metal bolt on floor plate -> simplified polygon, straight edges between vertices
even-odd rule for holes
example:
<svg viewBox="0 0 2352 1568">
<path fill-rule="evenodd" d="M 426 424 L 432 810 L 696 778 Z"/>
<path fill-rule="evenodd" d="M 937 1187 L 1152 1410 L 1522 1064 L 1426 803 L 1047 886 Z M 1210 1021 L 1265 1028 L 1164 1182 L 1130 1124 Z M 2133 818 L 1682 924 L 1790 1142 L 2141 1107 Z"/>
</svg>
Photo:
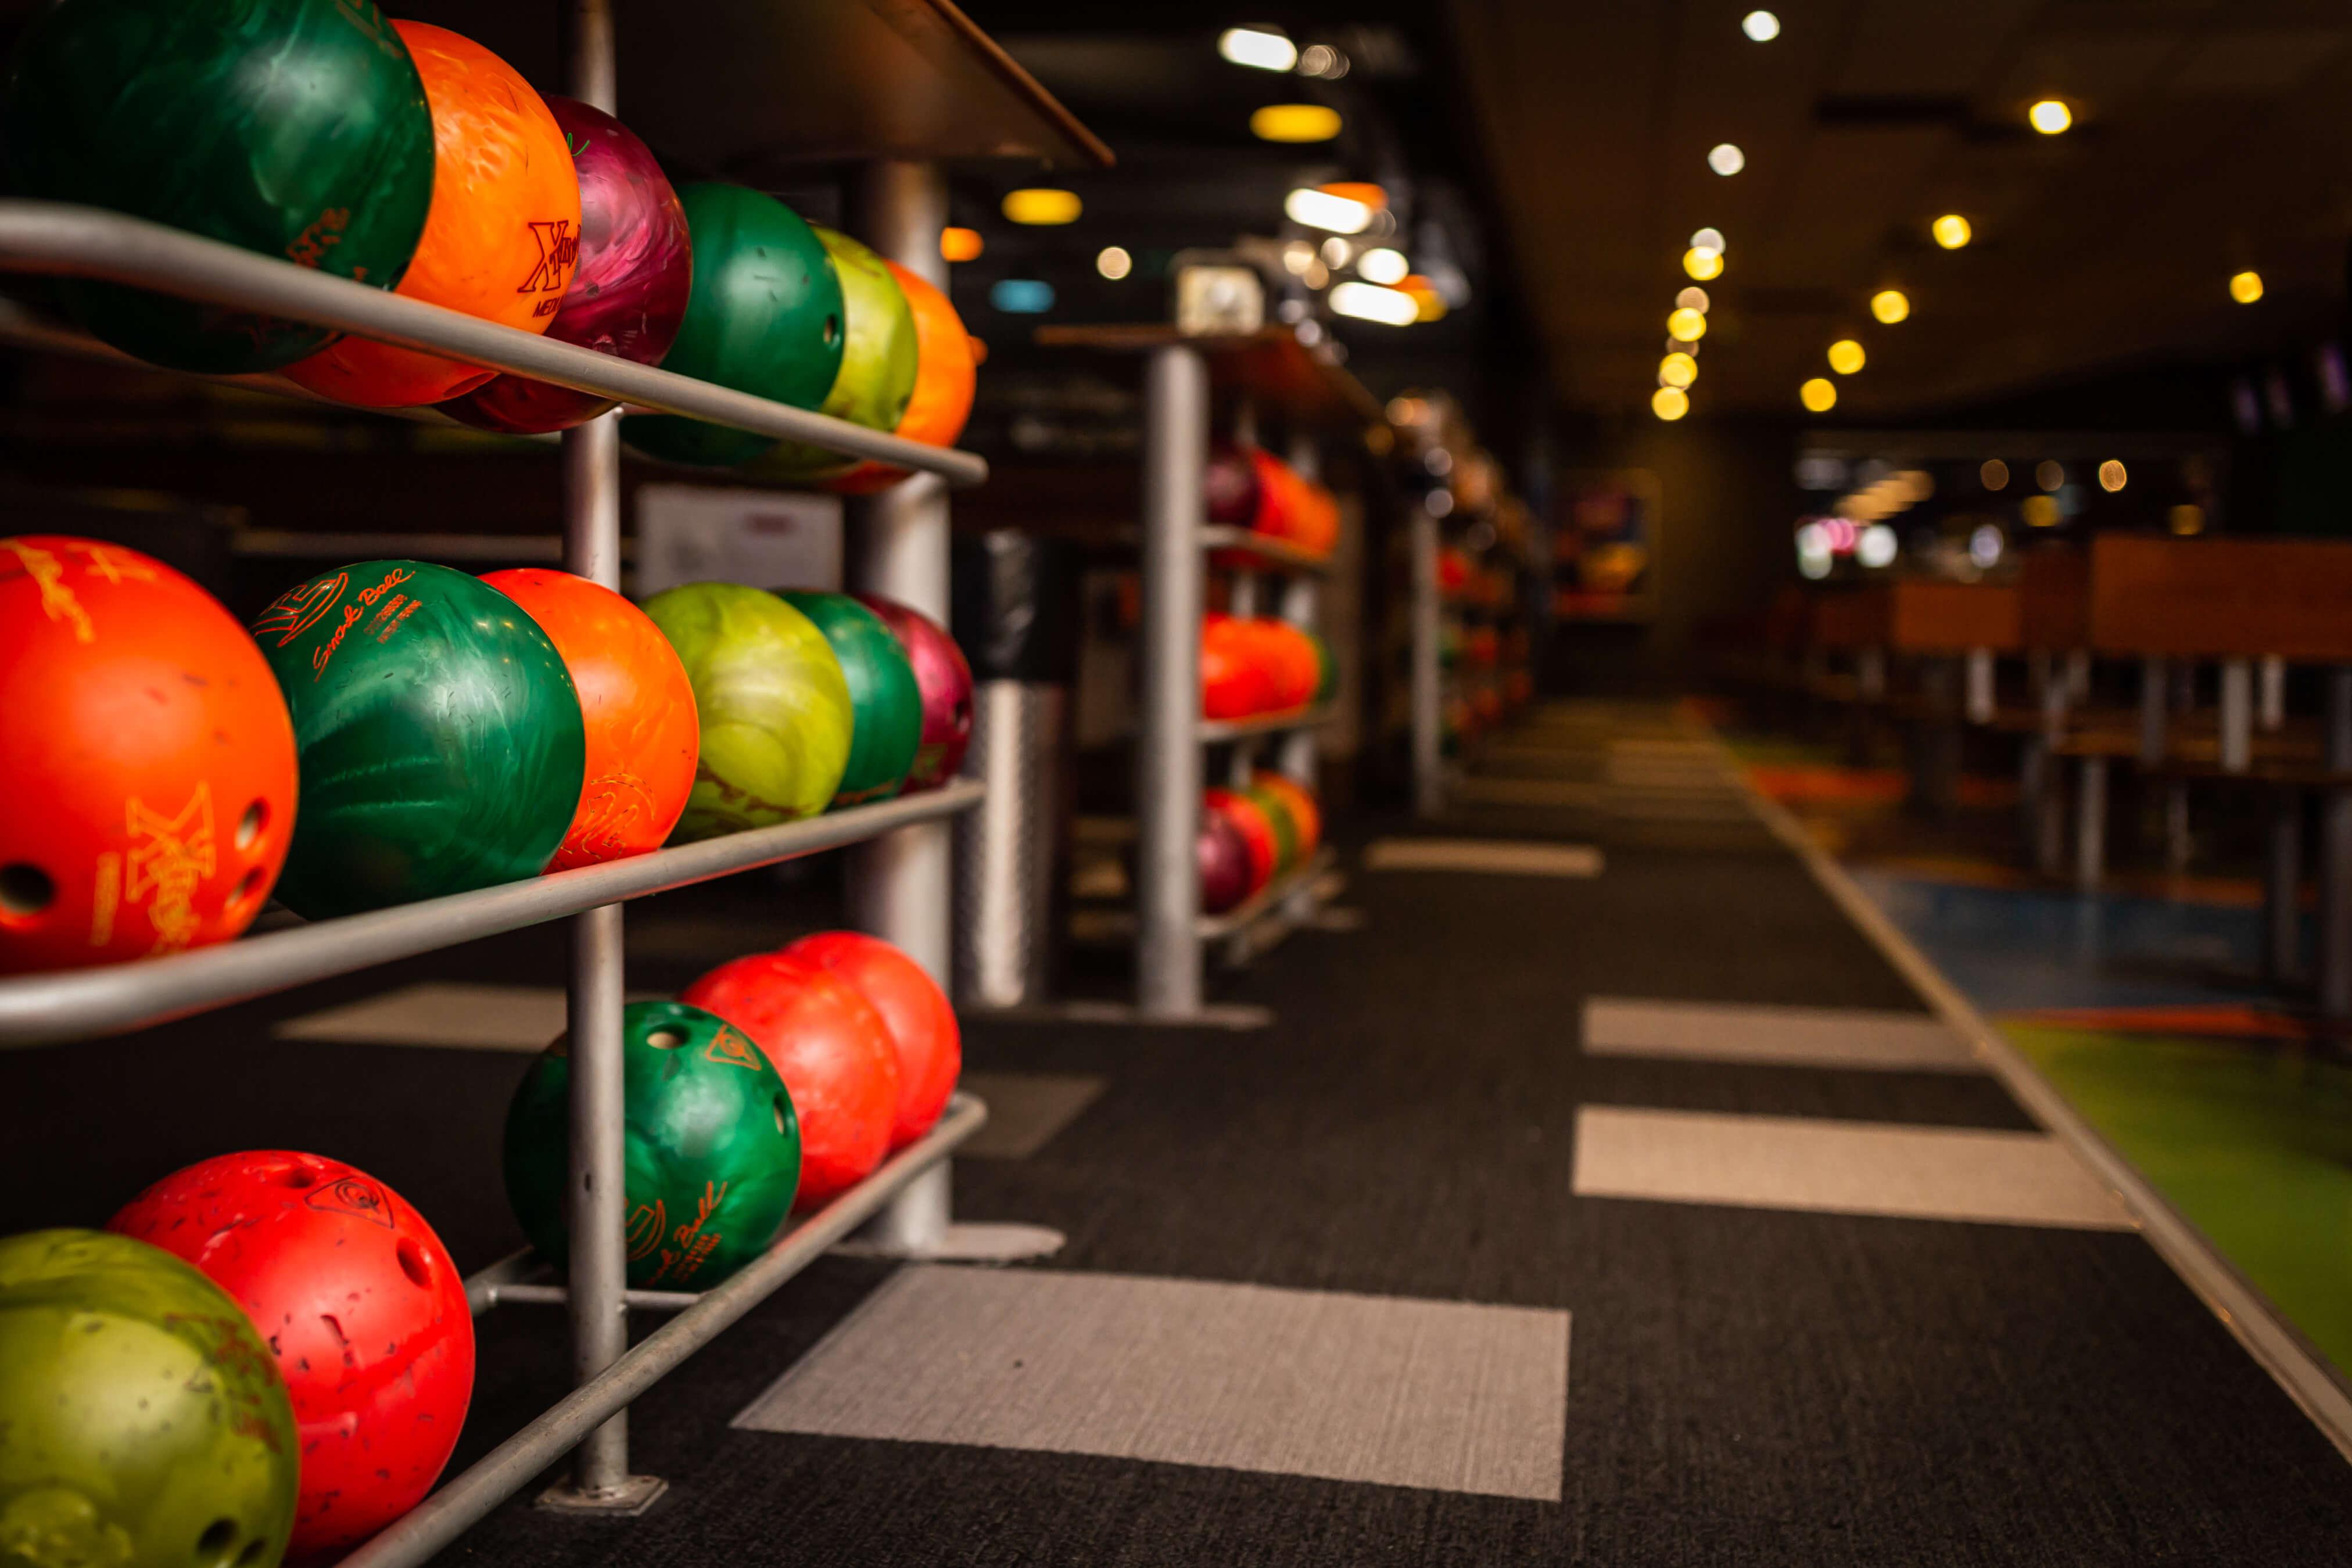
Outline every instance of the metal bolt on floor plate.
<svg viewBox="0 0 2352 1568">
<path fill-rule="evenodd" d="M 569 1480 L 562 1481 L 543 1490 L 535 1500 L 536 1507 L 556 1512 L 631 1518 L 644 1515 L 667 1490 L 667 1481 L 656 1476 L 630 1476 L 617 1488 L 593 1493 L 579 1492 Z"/>
</svg>

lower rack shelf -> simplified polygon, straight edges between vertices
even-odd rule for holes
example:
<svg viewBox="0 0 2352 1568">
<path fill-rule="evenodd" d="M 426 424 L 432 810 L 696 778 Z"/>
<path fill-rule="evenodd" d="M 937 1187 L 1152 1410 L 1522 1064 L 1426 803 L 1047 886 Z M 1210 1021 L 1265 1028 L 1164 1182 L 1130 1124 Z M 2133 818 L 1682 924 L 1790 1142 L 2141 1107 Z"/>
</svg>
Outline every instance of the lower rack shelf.
<svg viewBox="0 0 2352 1568">
<path fill-rule="evenodd" d="M 0 1050 L 120 1033 L 406 957 L 861 841 L 907 826 L 950 817 L 978 805 L 985 791 L 979 781 L 958 779 L 940 789 L 497 886 L 275 931 L 194 951 L 146 960 L 0 981 Z"/>
<path fill-rule="evenodd" d="M 875 1215 L 912 1183 L 945 1160 L 988 1120 L 986 1105 L 972 1096 L 958 1093 L 932 1129 L 860 1183 L 797 1224 L 740 1270 L 704 1293 L 651 1292 L 647 1306 L 678 1310 L 676 1316 L 461 1474 L 447 1481 L 406 1515 L 342 1560 L 341 1568 L 401 1568 L 427 1561 L 658 1381 Z M 513 1272 L 525 1259 L 509 1259 L 468 1279 L 467 1291 L 478 1312 L 515 1287 L 498 1274 Z"/>
</svg>

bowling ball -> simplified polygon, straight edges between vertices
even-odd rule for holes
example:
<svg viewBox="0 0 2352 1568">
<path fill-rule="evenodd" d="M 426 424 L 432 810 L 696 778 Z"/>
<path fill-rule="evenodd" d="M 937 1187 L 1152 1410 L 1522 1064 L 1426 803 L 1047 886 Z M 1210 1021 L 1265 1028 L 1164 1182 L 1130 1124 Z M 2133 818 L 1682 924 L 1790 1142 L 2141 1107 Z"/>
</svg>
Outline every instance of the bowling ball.
<svg viewBox="0 0 2352 1568">
<path fill-rule="evenodd" d="M 649 149 L 620 122 L 593 107 L 560 96 L 544 99 L 570 149 L 582 202 L 576 266 L 545 334 L 550 338 L 642 364 L 659 364 L 679 330 L 690 289 L 691 258 L 685 211 Z M 573 427 L 616 406 L 607 399 L 527 378 L 501 374 L 445 408 L 453 417 L 481 428 L 525 434 Z"/>
<path fill-rule="evenodd" d="M 700 182 L 679 192 L 691 233 L 692 278 L 687 314 L 662 368 L 795 407 L 814 410 L 828 397 L 844 357 L 845 292 L 833 260 L 811 226 L 781 203 L 741 186 Z M 630 415 L 624 423 L 625 439 L 647 456 L 686 464 L 721 466 L 745 463 L 776 444 L 773 438 L 671 415 Z"/>
<path fill-rule="evenodd" d="M 1318 671 L 1313 700 L 1318 704 L 1328 701 L 1337 694 L 1338 671 L 1328 643 L 1319 634 L 1308 631 L 1306 635 L 1317 660 Z"/>
<path fill-rule="evenodd" d="M 910 663 L 901 643 L 873 612 L 848 595 L 789 589 L 778 596 L 814 622 L 835 652 L 848 686 L 854 716 L 850 751 L 832 804 L 845 806 L 887 799 L 897 794 L 917 754 L 923 729 L 924 703 Z"/>
<path fill-rule="evenodd" d="M 269 1568 L 280 1560 L 294 1519 L 300 1454 L 286 1387 L 244 1311 L 208 1278 L 170 1252 L 124 1237 L 80 1229 L 43 1229 L 0 1239 L 0 1561 L 32 1568 L 98 1565 Z"/>
<path fill-rule="evenodd" d="M 1260 768 L 1252 775 L 1252 791 L 1273 800 L 1291 823 L 1301 856 L 1312 853 L 1321 842 L 1321 819 L 1319 807 L 1312 792 L 1287 775 Z"/>
<path fill-rule="evenodd" d="M 297 789 L 293 729 L 270 668 L 232 616 L 197 585 L 162 562 L 122 547 L 63 535 L 0 538 L 0 754 L 7 758 L 0 810 L 0 974 L 64 968 L 164 954 L 226 940 L 243 932 L 266 904 L 295 827 Z"/>
<path fill-rule="evenodd" d="M 299 1557 L 343 1550 L 368 1538 L 420 1501 L 441 1472 L 457 1439 L 471 1397 L 475 1361 L 473 1324 L 462 1277 L 433 1228 L 390 1187 L 341 1161 L 283 1150 L 223 1155 L 184 1169 L 148 1188 L 110 1221 L 109 1230 L 152 1244 L 194 1264 L 240 1305 L 265 1342 L 289 1394 L 301 1447 L 299 1496 L 289 1552 Z"/>
<path fill-rule="evenodd" d="M 1281 709 L 1301 708 L 1311 703 L 1321 678 L 1321 667 L 1311 641 L 1303 630 L 1291 622 L 1267 618 L 1250 624 L 1275 693 L 1275 706 Z"/>
<path fill-rule="evenodd" d="M 844 295 L 845 340 L 839 371 L 820 412 L 873 430 L 896 431 L 916 385 L 918 361 L 917 325 L 907 298 L 887 263 L 867 246 L 830 228 L 816 226 L 814 231 L 833 261 Z M 811 484 L 847 475 L 859 460 L 799 443 L 785 442 L 772 449 L 753 468 L 757 477 L 789 484 Z"/>
<path fill-rule="evenodd" d="M 1223 444 L 1213 449 L 1205 470 L 1203 497 L 1208 521 L 1221 525 L 1248 527 L 1255 519 L 1258 507 L 1258 481 L 1252 451 Z"/>
<path fill-rule="evenodd" d="M 1211 789 L 1202 793 L 1205 809 L 1231 822 L 1244 841 L 1249 868 L 1248 894 L 1255 894 L 1269 883 L 1276 873 L 1277 845 L 1274 826 L 1265 807 L 1247 796 L 1219 789 Z"/>
<path fill-rule="evenodd" d="M 919 746 L 900 793 L 912 793 L 940 788 L 958 775 L 971 737 L 973 713 L 972 677 L 963 653 L 950 633 L 936 622 L 906 606 L 878 596 L 861 594 L 854 597 L 882 620 L 898 638 L 910 664 L 921 698 L 923 717 Z"/>
<path fill-rule="evenodd" d="M 586 748 L 580 704 L 556 645 L 514 601 L 478 579 L 447 568 L 412 560 L 370 560 L 320 575 L 278 596 L 252 626 L 291 710 L 300 760 L 302 802 L 278 897 L 311 919 L 471 890 L 540 874 L 562 841 L 581 799 Z"/>
<path fill-rule="evenodd" d="M 960 1029 L 954 1009 L 936 981 L 915 960 L 887 941 L 856 932 L 835 931 L 806 937 L 783 950 L 785 956 L 814 963 L 852 986 L 878 1012 L 887 1027 L 898 1061 L 898 1094 L 889 1143 L 894 1149 L 915 1142 L 938 1120 L 954 1089 L 961 1069 Z"/>
<path fill-rule="evenodd" d="M 1213 612 L 1203 620 L 1200 657 L 1203 694 L 1203 717 L 1213 720 L 1242 718 L 1276 707 L 1276 692 L 1254 638 L 1252 623 Z"/>
<path fill-rule="evenodd" d="M 393 23 L 415 60 L 432 111 L 435 161 L 430 209 L 398 294 L 529 332 L 544 333 L 559 308 L 576 261 L 582 208 L 578 182 L 562 129 L 537 93 L 502 59 L 479 45 L 445 29 L 408 20 Z M 349 336 L 286 369 L 287 377 L 310 392 L 343 402 L 382 408 L 439 402 L 480 386 L 497 372 L 417 350 Z"/>
<path fill-rule="evenodd" d="M 971 412 L 976 387 L 976 362 L 970 336 L 944 292 L 896 262 L 886 262 L 912 311 L 916 346 L 916 376 L 912 393 L 894 432 L 903 438 L 941 447 L 951 446 L 961 433 Z M 828 484 L 828 488 L 845 494 L 870 494 L 907 478 L 908 471 L 867 460 Z"/>
<path fill-rule="evenodd" d="M 803 1153 L 797 1208 L 815 1208 L 870 1175 L 887 1155 L 899 1104 L 898 1059 L 887 1021 L 856 988 L 816 962 L 779 952 L 749 956 L 728 962 L 699 977 L 680 995 L 682 1002 L 717 1013 L 753 1040 L 780 1073 L 799 1114 Z"/>
<path fill-rule="evenodd" d="M 648 601 L 644 610 L 677 652 L 687 672 L 699 715 L 699 747 L 694 787 L 672 837 L 684 841 L 799 820 L 824 811 L 841 782 L 853 744 L 853 698 L 841 663 L 823 632 L 805 614 L 770 592 L 733 584 L 698 583 L 670 589 Z"/>
<path fill-rule="evenodd" d="M 627 1005 L 623 1017 L 627 1279 L 633 1288 L 700 1291 L 719 1282 L 765 1250 L 791 1209 L 801 1166 L 800 1129 L 793 1102 L 774 1067 L 741 1032 L 709 1011 L 675 1002 L 644 1001 Z M 510 1101 L 503 1144 L 504 1181 L 515 1215 L 538 1253 L 561 1268 L 569 1257 L 564 1198 L 569 1178 L 569 1035 L 557 1039 L 535 1061 Z"/>
<path fill-rule="evenodd" d="M 148 219 L 382 288 L 400 282 L 425 227 L 435 179 L 434 131 L 424 87 L 406 47 L 370 0 L 242 0 L 236 5 L 190 5 L 182 0 L 67 0 L 40 10 L 25 33 L 8 78 L 4 127 L 18 194 L 96 205 Z M 73 312 L 96 337 L 144 360 L 186 371 L 239 374 L 283 367 L 332 341 L 335 331 L 102 283 L 73 281 L 58 285 Z"/>
<path fill-rule="evenodd" d="M 550 869 L 569 869 L 645 852 L 661 847 L 683 811 L 694 783 L 699 729 L 692 686 L 674 649 L 645 612 L 616 592 L 578 576 L 549 569 L 515 569 L 488 574 L 481 580 L 516 601 L 555 645 L 573 685 L 584 724 L 583 782 L 577 806 Z"/>
<path fill-rule="evenodd" d="M 1196 842 L 1200 906 L 1204 914 L 1223 914 L 1244 901 L 1252 890 L 1252 865 L 1248 843 L 1237 824 L 1226 815 L 1204 809 Z"/>
<path fill-rule="evenodd" d="M 1272 831 L 1275 842 L 1275 874 L 1279 875 L 1293 869 L 1298 862 L 1302 843 L 1296 821 L 1283 799 L 1272 792 L 1254 785 L 1239 792 L 1244 799 L 1255 805 L 1265 816 Z"/>
</svg>

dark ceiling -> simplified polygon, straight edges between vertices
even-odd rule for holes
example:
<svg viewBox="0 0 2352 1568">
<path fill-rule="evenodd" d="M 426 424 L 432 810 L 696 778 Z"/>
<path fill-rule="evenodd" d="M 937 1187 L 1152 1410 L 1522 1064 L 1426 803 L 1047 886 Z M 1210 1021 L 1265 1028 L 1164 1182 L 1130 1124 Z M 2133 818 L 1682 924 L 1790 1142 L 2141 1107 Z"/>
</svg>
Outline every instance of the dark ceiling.
<svg viewBox="0 0 2352 1568">
<path fill-rule="evenodd" d="M 1496 215 L 1565 400 L 1586 409 L 1638 409 L 1650 398 L 1689 235 L 1706 225 L 1728 239 L 1692 409 L 1797 412 L 1800 382 L 1826 372 L 1826 345 L 1849 335 L 1866 346 L 1868 367 L 1841 382 L 1840 421 L 1911 418 L 2113 367 L 2284 352 L 2339 326 L 2352 195 L 2352 7 L 2297 0 L 1783 0 L 1780 37 L 1759 45 L 1742 35 L 1743 0 L 1576 4 L 1560 0 L 1455 0 L 1451 10 L 1465 86 L 1501 197 Z M 2025 110 L 2042 95 L 2070 102 L 2077 124 L 2055 138 L 2028 129 Z M 1975 242 L 1952 253 L 1933 245 L 1927 225 L 1948 211 L 1969 217 Z M 1887 286 L 1909 293 L 1909 320 L 1878 326 L 1866 301 Z M 2252 307 L 2231 302 L 2227 279 L 2247 267 L 2260 270 L 2268 292 Z M 1745 150 L 1746 169 L 1727 179 L 1709 172 L 1705 154 L 1722 141 Z"/>
</svg>

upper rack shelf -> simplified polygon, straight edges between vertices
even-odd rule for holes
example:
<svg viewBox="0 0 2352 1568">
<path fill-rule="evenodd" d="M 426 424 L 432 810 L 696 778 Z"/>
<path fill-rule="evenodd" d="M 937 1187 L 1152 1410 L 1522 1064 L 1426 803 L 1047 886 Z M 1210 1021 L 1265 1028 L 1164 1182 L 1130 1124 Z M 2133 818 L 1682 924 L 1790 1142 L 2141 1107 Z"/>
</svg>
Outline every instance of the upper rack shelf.
<svg viewBox="0 0 2352 1568">
<path fill-rule="evenodd" d="M 1301 340 L 1298 329 L 1276 325 L 1238 336 L 1187 336 L 1169 323 L 1044 326 L 1034 334 L 1038 346 L 1118 353 L 1139 353 L 1176 346 L 1194 347 L 1208 359 L 1213 383 L 1227 394 L 1247 397 L 1289 417 L 1336 426 L 1385 425 L 1385 408 L 1372 392 L 1318 347 Z"/>
<path fill-rule="evenodd" d="M 336 329 L 392 344 L 446 354 L 477 364 L 622 401 L 631 406 L 682 415 L 941 476 L 953 485 L 984 483 L 988 465 L 976 455 L 933 446 L 478 319 L 142 219 L 76 204 L 0 199 L 0 271 L 99 278 Z"/>
<path fill-rule="evenodd" d="M 278 930 L 167 956 L 0 981 L 0 1050 L 127 1031 L 384 963 L 859 841 L 905 826 L 954 815 L 977 804 L 985 791 L 978 781 L 956 780 L 937 790 L 496 886 Z"/>
</svg>

